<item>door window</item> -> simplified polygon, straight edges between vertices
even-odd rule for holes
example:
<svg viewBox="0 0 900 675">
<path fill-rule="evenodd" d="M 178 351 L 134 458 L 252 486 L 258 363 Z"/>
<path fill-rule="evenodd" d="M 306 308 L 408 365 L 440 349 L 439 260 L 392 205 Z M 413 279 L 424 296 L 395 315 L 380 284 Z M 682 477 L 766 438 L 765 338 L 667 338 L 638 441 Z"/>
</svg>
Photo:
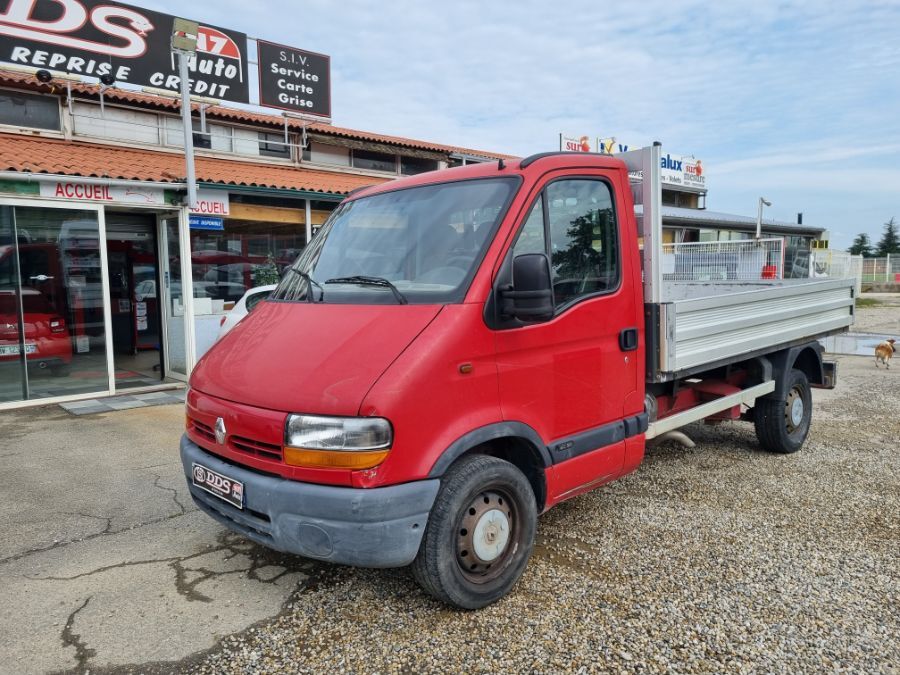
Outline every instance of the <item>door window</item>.
<svg viewBox="0 0 900 675">
<path fill-rule="evenodd" d="M 547 248 L 546 243 L 543 213 L 543 195 L 536 202 L 528 218 L 523 226 L 515 245 L 514 250 L 514 256 L 532 253 L 546 253 Z"/>
<path fill-rule="evenodd" d="M 594 179 L 571 179 L 557 181 L 548 185 L 536 202 L 518 237 L 514 249 L 514 255 L 544 251 L 550 259 L 555 303 L 556 307 L 568 306 L 582 297 L 614 291 L 619 286 L 620 266 L 618 234 L 611 190 L 606 182 Z"/>
</svg>

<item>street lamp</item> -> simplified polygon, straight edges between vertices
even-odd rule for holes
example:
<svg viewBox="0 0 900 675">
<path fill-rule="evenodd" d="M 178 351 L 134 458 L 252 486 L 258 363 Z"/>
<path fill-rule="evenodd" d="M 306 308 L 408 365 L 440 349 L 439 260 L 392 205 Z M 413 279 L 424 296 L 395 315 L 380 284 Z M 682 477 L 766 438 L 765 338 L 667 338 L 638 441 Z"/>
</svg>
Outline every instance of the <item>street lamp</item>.
<svg viewBox="0 0 900 675">
<path fill-rule="evenodd" d="M 761 237 L 762 217 L 763 211 L 763 207 L 766 206 L 772 207 L 772 203 L 768 201 L 763 197 L 759 197 L 758 213 L 756 233 L 756 238 L 758 241 Z"/>
</svg>

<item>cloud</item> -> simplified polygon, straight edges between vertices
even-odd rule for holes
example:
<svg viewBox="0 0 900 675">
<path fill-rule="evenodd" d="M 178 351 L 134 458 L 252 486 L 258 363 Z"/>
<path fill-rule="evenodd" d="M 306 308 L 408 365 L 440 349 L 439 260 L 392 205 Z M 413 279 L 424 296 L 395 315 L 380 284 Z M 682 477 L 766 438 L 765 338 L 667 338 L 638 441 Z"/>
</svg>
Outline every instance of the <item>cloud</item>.
<svg viewBox="0 0 900 675">
<path fill-rule="evenodd" d="M 752 3 L 655 0 L 627 3 L 522 0 L 514 4 L 465 0 L 449 3 L 400 1 L 388 3 L 312 0 L 301 3 L 270 0 L 198 0 L 189 7 L 193 16 L 253 35 L 332 55 L 334 118 L 340 125 L 522 155 L 555 148 L 558 132 L 617 137 L 634 146 L 660 139 L 672 151 L 690 153 L 705 160 L 711 185 L 710 202 L 747 213 L 744 201 L 731 202 L 732 185 L 762 189 L 765 179 L 781 181 L 797 191 L 790 199 L 804 206 L 823 202 L 836 189 L 847 197 L 823 216 L 824 223 L 846 223 L 860 199 L 887 216 L 900 212 L 900 189 L 891 186 L 900 135 L 900 39 L 900 3 L 855 0 L 811 2 L 762 0 Z M 172 13 L 185 13 L 182 2 L 157 0 L 146 5 Z"/>
</svg>

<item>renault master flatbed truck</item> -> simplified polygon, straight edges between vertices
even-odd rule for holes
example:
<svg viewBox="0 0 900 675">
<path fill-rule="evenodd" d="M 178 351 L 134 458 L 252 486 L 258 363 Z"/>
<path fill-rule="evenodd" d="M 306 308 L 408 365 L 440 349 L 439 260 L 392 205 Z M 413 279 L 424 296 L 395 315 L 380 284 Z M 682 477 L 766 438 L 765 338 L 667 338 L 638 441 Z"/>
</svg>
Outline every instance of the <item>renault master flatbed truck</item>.
<svg viewBox="0 0 900 675">
<path fill-rule="evenodd" d="M 634 471 L 640 465 L 647 444 L 695 421 L 742 420 L 753 424 L 762 447 L 776 454 L 799 451 L 811 427 L 811 387 L 834 387 L 836 366 L 823 360 L 818 338 L 845 330 L 853 322 L 854 286 L 852 279 L 762 279 L 750 282 L 664 283 L 659 144 L 617 157 L 558 152 L 433 172 L 361 190 L 344 200 L 266 299 L 200 360 L 191 377 L 181 455 L 190 491 L 199 508 L 229 528 L 265 546 L 323 561 L 366 567 L 411 567 L 424 591 L 458 608 L 481 608 L 508 593 L 522 573 L 532 551 L 538 513 Z"/>
</svg>

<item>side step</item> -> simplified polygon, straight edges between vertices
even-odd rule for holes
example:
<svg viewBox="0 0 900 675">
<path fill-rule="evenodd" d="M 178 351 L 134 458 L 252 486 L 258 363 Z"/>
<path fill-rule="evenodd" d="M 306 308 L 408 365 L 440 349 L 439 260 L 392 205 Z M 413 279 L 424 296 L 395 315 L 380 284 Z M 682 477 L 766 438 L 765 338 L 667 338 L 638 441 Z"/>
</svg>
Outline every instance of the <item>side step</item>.
<svg viewBox="0 0 900 675">
<path fill-rule="evenodd" d="M 714 414 L 740 404 L 750 405 L 754 403 L 756 399 L 772 392 L 775 388 L 775 380 L 771 380 L 729 395 L 725 396 L 651 423 L 649 425 L 645 438 L 649 440 L 672 430 L 677 429 L 693 422 L 701 420 Z"/>
</svg>

